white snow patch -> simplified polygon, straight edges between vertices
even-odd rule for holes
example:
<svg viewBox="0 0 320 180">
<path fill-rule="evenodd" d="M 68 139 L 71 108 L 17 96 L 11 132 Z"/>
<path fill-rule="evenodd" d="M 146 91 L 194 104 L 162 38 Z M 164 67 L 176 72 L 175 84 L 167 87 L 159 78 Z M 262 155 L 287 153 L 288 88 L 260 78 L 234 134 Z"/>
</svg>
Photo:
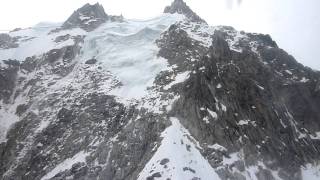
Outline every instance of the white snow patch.
<svg viewBox="0 0 320 180">
<path fill-rule="evenodd" d="M 309 79 L 305 78 L 304 76 L 300 81 L 300 82 L 305 83 L 309 81 Z"/>
<path fill-rule="evenodd" d="M 312 139 L 316 139 L 320 140 L 320 131 L 315 133 L 317 135 L 315 136 L 311 135 L 310 138 Z"/>
<path fill-rule="evenodd" d="M 226 106 L 224 104 L 220 103 L 222 111 L 226 112 L 227 110 Z"/>
<path fill-rule="evenodd" d="M 92 22 L 98 21 L 98 19 L 91 19 L 87 21 L 84 23 L 88 25 Z"/>
<path fill-rule="evenodd" d="M 228 150 L 224 147 L 216 143 L 212 145 L 207 146 L 209 147 L 208 148 L 214 149 L 220 151 L 226 151 Z"/>
<path fill-rule="evenodd" d="M 310 164 L 309 163 L 306 167 L 302 167 L 301 169 L 302 175 L 302 179 L 305 180 L 319 180 L 320 178 L 320 166 L 314 166 Z"/>
<path fill-rule="evenodd" d="M 81 21 L 90 19 L 91 18 L 87 16 L 80 13 L 79 14 L 79 18 Z"/>
<path fill-rule="evenodd" d="M 210 117 L 206 116 L 203 118 L 203 122 L 204 120 L 206 124 L 209 124 L 210 123 L 209 118 Z"/>
<path fill-rule="evenodd" d="M 233 36 L 233 39 L 229 39 L 225 40 L 227 41 L 229 46 L 231 50 L 238 52 L 242 52 L 244 50 L 237 45 L 239 45 L 239 41 L 242 39 L 246 38 L 248 37 L 244 34 L 242 34 L 238 31 L 230 31 L 227 33 Z M 254 46 L 250 43 L 251 49 Z"/>
<path fill-rule="evenodd" d="M 286 73 L 292 75 L 293 73 L 289 70 L 285 70 Z"/>
<path fill-rule="evenodd" d="M 26 90 L 14 99 L 13 95 L 10 100 L 11 102 L 8 104 L 6 104 L 1 101 L 0 102 L 0 107 L 1 105 L 0 112 L 0 143 L 6 141 L 6 135 L 11 126 L 15 123 L 20 120 L 19 116 L 16 115 L 16 110 L 18 106 L 22 104 L 26 104 L 27 100 L 26 95 L 30 89 L 30 87 L 29 86 Z"/>
<path fill-rule="evenodd" d="M 299 139 L 306 138 L 308 136 L 304 133 L 299 133 L 298 139 L 299 137 Z"/>
<path fill-rule="evenodd" d="M 233 154 L 229 154 L 229 157 L 231 158 L 228 158 L 224 156 L 223 157 L 223 165 L 231 165 L 237 161 L 241 159 L 240 158 L 239 153 L 231 153 Z"/>
<path fill-rule="evenodd" d="M 212 43 L 211 35 L 214 33 L 215 27 L 211 27 L 203 23 L 198 23 L 187 21 L 189 22 L 184 22 L 181 24 L 182 29 L 186 31 L 189 37 L 199 42 L 205 47 L 209 47 L 213 44 Z"/>
<path fill-rule="evenodd" d="M 280 117 L 280 120 L 279 118 L 281 124 L 285 129 L 287 126 L 283 121 Z"/>
<path fill-rule="evenodd" d="M 236 124 L 240 126 L 247 125 L 251 124 L 252 126 L 256 126 L 256 122 L 255 121 L 247 120 L 241 120 Z"/>
<path fill-rule="evenodd" d="M 75 155 L 71 158 L 66 159 L 61 163 L 59 164 L 52 170 L 47 174 L 41 178 L 41 180 L 45 180 L 49 179 L 53 177 L 60 172 L 62 172 L 66 170 L 71 169 L 73 164 L 80 162 L 86 162 L 86 160 L 85 158 L 90 154 L 88 153 L 83 152 L 85 151 L 81 151 Z"/>
<path fill-rule="evenodd" d="M 157 172 L 161 174 L 161 179 L 192 179 L 193 177 L 197 177 L 203 180 L 218 180 L 220 179 L 208 162 L 200 153 L 196 144 L 198 144 L 196 140 L 191 136 L 187 129 L 182 126 L 177 118 L 170 118 L 172 125 L 165 130 L 162 134 L 163 139 L 160 146 L 154 155 L 146 165 L 144 169 L 140 173 L 137 180 L 144 180 L 148 177 Z M 164 168 L 164 165 L 160 165 L 160 161 L 166 158 L 170 161 L 166 163 L 167 168 Z M 189 168 L 195 171 L 194 173 L 189 170 Z"/>
<path fill-rule="evenodd" d="M 7 49 L 0 49 L 0 56 L 2 60 L 9 59 L 15 59 L 21 61 L 25 60 L 25 58 L 33 56 L 38 56 L 43 54 L 53 49 L 57 49 L 74 44 L 74 40 L 70 39 L 69 40 L 56 43 L 54 41 L 56 37 L 69 34 L 72 36 L 81 35 L 85 35 L 86 33 L 85 31 L 79 28 L 75 28 L 70 30 L 65 30 L 55 33 L 48 34 L 49 32 L 56 28 L 58 24 L 49 24 L 46 26 L 54 26 L 51 28 L 32 28 L 15 32 L 9 33 L 9 35 L 14 37 L 19 36 L 26 37 L 23 39 L 33 38 L 27 41 L 19 40 L 19 47 L 15 48 Z"/>
<path fill-rule="evenodd" d="M 48 127 L 48 126 L 50 123 L 50 121 L 46 120 L 42 120 L 38 126 L 37 130 L 36 131 L 36 132 L 40 132 L 47 127 Z"/>
<path fill-rule="evenodd" d="M 168 112 L 172 110 L 172 106 L 175 101 L 181 97 L 177 95 L 176 97 L 175 95 L 173 99 L 170 100 L 172 100 L 171 103 L 169 103 L 166 107 L 166 111 Z"/>
<path fill-rule="evenodd" d="M 260 86 L 261 85 L 256 84 L 258 88 L 261 88 L 259 89 L 264 90 L 264 87 Z"/>
<path fill-rule="evenodd" d="M 218 117 L 217 113 L 207 108 L 207 110 L 212 117 L 212 118 L 216 120 Z"/>
<path fill-rule="evenodd" d="M 180 73 L 176 75 L 175 80 L 170 83 L 163 88 L 166 90 L 170 89 L 173 85 L 184 82 L 185 80 L 189 78 L 190 72 L 191 71 L 185 71 L 187 72 Z"/>
<path fill-rule="evenodd" d="M 12 111 L 11 112 L 12 108 L 8 109 L 5 109 L 3 106 L 0 110 L 0 143 L 1 143 L 6 141 L 6 134 L 9 129 L 10 129 L 11 125 L 18 121 L 19 121 L 19 117 L 13 112 Z"/>
<path fill-rule="evenodd" d="M 250 121 L 251 120 L 240 120 L 237 124 L 241 126 L 242 125 L 248 125 Z"/>
</svg>

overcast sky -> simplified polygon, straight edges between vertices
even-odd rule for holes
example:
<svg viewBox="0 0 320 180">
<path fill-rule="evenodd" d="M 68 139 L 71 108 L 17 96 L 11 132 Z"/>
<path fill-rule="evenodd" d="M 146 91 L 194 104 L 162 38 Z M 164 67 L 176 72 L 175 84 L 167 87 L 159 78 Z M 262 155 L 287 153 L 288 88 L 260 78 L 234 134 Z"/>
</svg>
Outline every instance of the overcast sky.
<svg viewBox="0 0 320 180">
<path fill-rule="evenodd" d="M 278 45 L 294 56 L 300 62 L 315 69 L 320 70 L 320 0 L 184 0 L 191 8 L 211 25 L 228 25 L 233 26 L 237 29 L 252 32 L 266 33 L 271 34 L 272 38 L 277 41 Z M 86 3 L 95 3 L 97 0 L 2 0 L 0 8 L 0 30 L 6 30 L 18 27 L 29 27 L 43 21 L 56 22 L 61 22 L 67 19 L 72 13 L 72 12 Z M 107 14 L 118 15 L 123 14 L 125 18 L 143 19 L 153 17 L 161 14 L 165 6 L 170 4 L 172 0 L 98 0 L 104 6 Z"/>
</svg>

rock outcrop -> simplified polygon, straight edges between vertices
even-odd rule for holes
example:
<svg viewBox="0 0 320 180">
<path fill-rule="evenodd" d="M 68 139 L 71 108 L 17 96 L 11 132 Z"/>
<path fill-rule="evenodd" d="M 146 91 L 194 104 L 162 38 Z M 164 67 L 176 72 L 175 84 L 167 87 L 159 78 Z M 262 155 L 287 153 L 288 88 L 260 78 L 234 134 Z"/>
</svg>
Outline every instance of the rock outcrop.
<svg viewBox="0 0 320 180">
<path fill-rule="evenodd" d="M 188 18 L 192 21 L 199 22 L 207 23 L 204 20 L 199 17 L 196 13 L 192 11 L 188 5 L 182 0 L 174 0 L 172 4 L 171 5 L 166 7 L 164 11 L 164 13 L 172 13 L 170 14 L 176 13 L 185 15 Z"/>
<path fill-rule="evenodd" d="M 20 37 L 12 38 L 10 35 L 2 33 L 1 35 L 0 33 L 0 49 L 7 49 L 14 48 L 18 47 L 17 41 L 19 38 Z"/>
</svg>

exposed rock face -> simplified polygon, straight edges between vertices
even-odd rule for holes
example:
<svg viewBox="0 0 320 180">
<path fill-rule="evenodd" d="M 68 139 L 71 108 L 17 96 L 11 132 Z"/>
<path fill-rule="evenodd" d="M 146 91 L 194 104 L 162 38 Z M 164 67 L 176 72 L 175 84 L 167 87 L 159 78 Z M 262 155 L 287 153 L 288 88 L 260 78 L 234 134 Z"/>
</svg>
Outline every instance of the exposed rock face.
<svg viewBox="0 0 320 180">
<path fill-rule="evenodd" d="M 303 165 L 309 167 L 320 162 L 320 73 L 302 65 L 278 46 L 268 35 L 240 32 L 228 26 L 210 27 L 197 18 L 182 0 L 177 0 L 164 12 L 185 14 L 185 19 L 178 15 L 167 14 L 147 22 L 128 21 L 124 23 L 106 21 L 108 17 L 100 5 L 86 5 L 75 13 L 74 17 L 68 20 L 75 27 L 86 28 L 77 20 L 80 16 L 105 18 L 104 22 L 113 24 L 92 24 L 85 34 L 76 35 L 62 29 L 56 34 L 52 32 L 54 48 L 39 55 L 30 56 L 23 60 L 8 60 L 0 62 L 0 177 L 5 180 L 18 179 L 64 179 L 113 179 L 122 180 L 168 179 L 275 180 L 305 180 Z M 128 97 L 129 89 L 134 89 L 136 93 L 143 94 L 142 97 Z M 10 127 L 2 131 L 2 124 L 11 123 Z M 101 25 L 101 31 L 96 32 L 89 32 Z M 147 70 L 151 73 L 146 75 L 142 72 Z M 160 72 L 150 78 L 155 71 Z M 132 77 L 141 78 L 138 82 Z M 145 83 L 150 83 L 145 90 Z M 160 71 L 158 66 L 164 66 Z"/>
<path fill-rule="evenodd" d="M 202 19 L 197 15 L 197 14 L 193 12 L 187 4 L 182 0 L 174 0 L 174 2 L 170 5 L 172 6 L 167 6 L 164 11 L 164 13 L 169 13 L 173 14 L 174 13 L 183 14 L 192 21 L 199 22 L 207 23 Z"/>
<path fill-rule="evenodd" d="M 0 49 L 7 49 L 14 48 L 18 47 L 18 44 L 16 43 L 18 39 L 18 37 L 14 38 L 13 39 L 10 35 L 6 34 L 2 34 L 4 33 L 0 34 Z"/>
<path fill-rule="evenodd" d="M 94 64 L 98 61 L 97 60 L 93 58 L 88 60 L 84 63 L 89 64 Z"/>
<path fill-rule="evenodd" d="M 0 102 L 1 100 L 7 103 L 9 102 L 9 98 L 12 94 L 14 89 L 17 75 L 17 73 L 19 69 L 20 63 L 19 61 L 11 60 L 7 60 L 3 61 L 5 66 L 7 67 L 3 68 L 0 67 Z"/>
<path fill-rule="evenodd" d="M 242 33 L 238 34 L 234 29 L 227 27 L 216 28 L 212 36 L 212 45 L 206 49 L 186 35 L 192 30 L 184 28 L 191 25 L 187 24 L 173 25 L 158 43 L 160 50 L 160 55 L 168 59 L 169 63 L 177 66 L 178 70 L 182 69 L 191 71 L 189 79 L 180 87 L 173 87 L 181 97 L 177 100 L 171 113 L 175 116 L 186 121 L 181 121 L 191 132 L 196 138 L 206 144 L 218 144 L 228 149 L 228 154 L 241 152 L 244 159 L 233 162 L 249 165 L 259 165 L 260 161 L 264 164 L 257 175 L 258 179 L 276 179 L 267 168 L 279 171 L 278 176 L 283 179 L 301 179 L 300 167 L 308 163 L 319 162 L 319 140 L 314 138 L 319 130 L 319 107 L 320 99 L 316 89 L 320 73 L 297 63 L 293 57 L 277 47 L 276 43 L 267 35 L 249 34 Z M 222 152 L 208 150 L 208 160 L 214 168 L 223 165 Z M 234 178 L 241 179 L 238 174 L 226 169 L 220 169 L 218 173 L 222 179 Z M 238 171 L 243 172 L 243 167 L 234 166 Z M 234 38 L 239 38 L 238 42 L 234 42 Z"/>
<path fill-rule="evenodd" d="M 189 78 L 178 92 L 181 96 L 174 107 L 174 116 L 184 119 L 183 123 L 197 139 L 207 144 L 219 144 L 228 149 L 228 154 L 242 152 L 245 159 L 239 161 L 247 165 L 257 165 L 262 161 L 266 166 L 259 171 L 258 179 L 273 179 L 268 176 L 274 177 L 265 168 L 278 169 L 280 178 L 289 180 L 301 178 L 299 168 L 307 163 L 317 162 L 319 155 L 319 141 L 312 138 L 319 129 L 319 124 L 316 119 L 319 119 L 319 98 L 314 90 L 319 74 L 299 64 L 287 54 L 277 55 L 284 52 L 274 46 L 260 47 L 258 53 L 266 51 L 273 51 L 277 57 L 276 62 L 269 62 L 262 54 L 262 59 L 251 51 L 244 51 L 240 53 L 230 50 L 228 44 L 221 35 L 221 32 L 216 32 L 212 37 L 213 43 L 208 52 L 200 61 L 195 63 Z M 220 152 L 209 152 L 208 158 L 214 168 L 218 166 L 223 162 Z M 237 177 L 233 172 L 228 170 L 224 171 L 220 170 L 221 177 Z M 288 76 L 276 72 L 286 72 L 286 68 L 295 69 L 297 74 Z M 282 69 L 271 68 L 276 63 L 282 64 Z M 307 84 L 300 81 L 304 77 L 311 81 Z M 218 117 L 213 117 L 207 109 L 216 113 Z M 185 51 L 177 55 L 181 57 L 185 56 Z M 208 117 L 209 124 L 202 119 Z M 286 59 L 290 59 L 290 64 L 286 64 Z M 175 40 L 166 43 L 171 45 Z M 294 75 L 296 80 L 290 79 Z"/>
</svg>

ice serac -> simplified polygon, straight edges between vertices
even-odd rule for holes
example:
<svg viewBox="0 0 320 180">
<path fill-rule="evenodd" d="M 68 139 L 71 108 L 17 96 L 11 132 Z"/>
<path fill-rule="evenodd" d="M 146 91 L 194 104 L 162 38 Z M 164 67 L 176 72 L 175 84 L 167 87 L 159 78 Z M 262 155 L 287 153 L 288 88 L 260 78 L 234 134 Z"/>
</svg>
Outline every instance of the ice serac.
<svg viewBox="0 0 320 180">
<path fill-rule="evenodd" d="M 120 16 L 115 16 L 107 15 L 104 10 L 104 9 L 101 5 L 97 3 L 93 5 L 91 5 L 88 3 L 73 13 L 66 21 L 62 26 L 63 30 L 64 29 L 79 27 L 87 31 L 91 31 L 95 29 L 103 23 L 104 23 L 109 20 L 112 21 L 121 21 L 123 18 Z"/>
<path fill-rule="evenodd" d="M 204 20 L 199 17 L 196 13 L 192 11 L 188 5 L 182 0 L 174 0 L 174 2 L 169 6 L 165 7 L 164 12 L 165 13 L 172 13 L 170 14 L 176 13 L 185 15 L 188 18 L 192 21 L 199 22 L 207 23 Z"/>
</svg>

